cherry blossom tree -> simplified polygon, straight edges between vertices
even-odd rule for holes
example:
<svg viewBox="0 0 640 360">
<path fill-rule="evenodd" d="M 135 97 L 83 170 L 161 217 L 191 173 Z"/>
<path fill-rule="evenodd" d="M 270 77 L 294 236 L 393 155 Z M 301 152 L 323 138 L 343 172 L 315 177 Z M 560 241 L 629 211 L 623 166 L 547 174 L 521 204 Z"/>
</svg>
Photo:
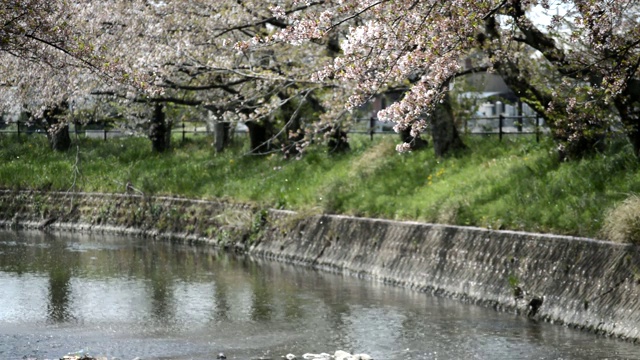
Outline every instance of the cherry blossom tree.
<svg viewBox="0 0 640 360">
<path fill-rule="evenodd" d="M 355 108 L 374 95 L 401 83 L 409 87 L 403 98 L 378 114 L 379 118 L 394 122 L 396 131 L 409 130 L 414 136 L 426 131 L 452 80 L 473 70 L 498 72 L 525 102 L 532 106 L 550 125 L 563 158 L 579 157 L 597 148 L 603 137 L 604 131 L 614 125 L 621 125 L 632 143 L 636 154 L 640 156 L 640 102 L 638 82 L 640 78 L 640 10 L 637 1 L 560 0 L 556 1 L 518 0 L 442 1 L 427 0 L 327 0 L 303 13 L 288 17 L 293 24 L 272 38 L 296 44 L 323 39 L 333 32 L 345 31 L 341 42 L 342 54 L 315 74 L 318 82 L 342 88 L 348 95 L 348 108 Z M 532 21 L 532 15 L 553 8 L 559 12 L 546 27 Z M 461 67 L 461 59 L 477 59 L 471 69 Z M 398 145 L 398 151 L 411 149 L 410 142 Z"/>
<path fill-rule="evenodd" d="M 153 3 L 145 1 L 131 2 L 127 1 L 116 7 L 113 1 L 105 4 L 99 14 L 109 14 L 110 19 L 101 19 L 101 23 L 110 23 L 110 31 L 116 32 L 121 40 L 112 44 L 109 51 L 119 59 L 119 64 L 136 71 L 142 70 L 153 76 L 152 86 L 156 92 L 132 93 L 125 88 L 107 86 L 91 92 L 137 102 L 145 102 L 151 105 L 168 103 L 198 107 L 208 110 L 220 123 L 244 122 L 249 128 L 252 153 L 265 153 L 275 150 L 295 151 L 300 131 L 306 117 L 323 110 L 319 95 L 326 85 L 310 81 L 312 72 L 329 56 L 328 46 L 322 42 L 309 43 L 302 47 L 284 43 L 266 44 L 250 51 L 244 44 L 266 38 L 277 29 L 286 27 L 283 17 L 272 13 L 275 4 L 285 4 L 289 14 L 299 13 L 313 6 L 304 4 L 294 6 L 292 2 L 243 0 L 245 1 L 172 1 Z M 154 126 L 155 129 L 170 129 L 170 126 Z"/>
<path fill-rule="evenodd" d="M 88 88 L 99 82 L 112 81 L 121 84 L 134 84 L 126 78 L 124 71 L 114 63 L 109 63 L 106 50 L 108 43 L 99 41 L 102 33 L 96 33 L 92 27 L 95 23 L 84 17 L 86 10 L 91 8 L 93 1 L 31 0 L 8 0 L 2 2 L 0 9 L 0 69 L 0 112 L 7 108 L 32 114 L 32 122 L 40 122 L 46 128 L 53 148 L 57 150 L 66 150 L 70 145 L 67 122 L 69 100 L 74 97 L 86 94 Z"/>
<path fill-rule="evenodd" d="M 62 18 L 67 9 L 64 3 L 55 1 L 49 2 L 31 0 L 29 1 L 4 1 L 0 10 L 0 81 L 0 93 L 5 105 L 18 101 L 19 87 L 20 82 L 26 79 L 36 66 L 47 66 L 51 68 L 62 69 L 67 65 L 69 60 L 73 61 L 82 60 L 85 54 L 79 43 L 71 43 L 68 39 L 72 37 L 71 29 Z M 52 110 L 45 117 L 51 121 L 60 112 Z M 60 144 L 63 148 L 67 144 Z M 31 73 L 34 77 L 39 76 Z"/>
<path fill-rule="evenodd" d="M 219 0 L 215 1 L 85 0 L 44 2 L 35 0 L 13 3 L 16 15 L 22 4 L 43 10 L 34 14 L 35 25 L 14 26 L 9 20 L 0 36 L 2 47 L 0 101 L 9 102 L 9 88 L 41 115 L 73 97 L 93 93 L 123 101 L 147 104 L 154 114 L 149 129 L 170 131 L 170 119 L 161 115 L 164 103 L 193 106 L 208 110 L 220 123 L 243 122 L 249 126 L 252 151 L 262 153 L 276 150 L 297 151 L 319 135 L 341 141 L 349 124 L 351 111 L 378 94 L 405 87 L 404 97 L 379 113 L 377 118 L 394 122 L 397 132 L 409 132 L 409 140 L 429 131 L 440 155 L 464 146 L 455 128 L 446 95 L 450 82 L 473 71 L 494 71 L 500 74 L 521 98 L 547 120 L 563 156 L 572 159 L 599 147 L 608 128 L 619 127 L 628 135 L 636 154 L 640 156 L 639 66 L 640 62 L 639 7 L 636 1 L 500 0 L 459 1 L 413 0 Z M 532 21 L 535 13 L 556 7 L 559 11 L 546 26 Z M 400 151 L 411 149 L 411 141 L 398 145 Z M 471 68 L 461 66 L 464 59 L 473 59 Z M 31 27 L 47 35 L 25 31 Z M 150 137 L 163 138 L 161 133 Z"/>
<path fill-rule="evenodd" d="M 88 53 L 81 39 L 76 38 L 74 30 L 65 19 L 66 15 L 72 12 L 71 4 L 61 1 L 23 0 L 5 0 L 0 7 L 0 52 L 10 54 L 15 57 L 38 62 L 43 62 L 55 67 L 62 67 L 68 63 L 59 53 L 65 54 L 73 58 L 81 60 L 87 57 Z"/>
<path fill-rule="evenodd" d="M 326 1 L 321 5 L 292 20 L 295 24 L 274 36 L 276 40 L 297 43 L 324 38 L 333 32 L 339 32 L 342 54 L 315 73 L 314 79 L 321 83 L 328 83 L 348 94 L 347 109 L 355 109 L 375 95 L 400 87 L 406 87 L 407 91 L 402 100 L 377 113 L 378 119 L 396 122 L 394 129 L 398 132 L 408 132 L 411 138 L 416 138 L 432 126 L 436 126 L 434 134 L 442 134 L 450 139 L 435 136 L 434 142 L 439 144 L 440 154 L 463 147 L 452 121 L 428 121 L 438 112 L 438 120 L 448 114 L 444 94 L 449 82 L 463 70 L 459 65 L 461 58 L 474 42 L 475 24 L 482 21 L 482 14 L 489 11 L 489 2 L 477 2 L 470 6 L 466 2 L 408 1 Z M 398 151 L 410 150 L 414 144 L 411 140 L 398 146 Z M 344 109 L 339 107 L 325 116 L 328 120 Z"/>
<path fill-rule="evenodd" d="M 551 128 L 562 159 L 577 158 L 601 148 L 607 131 L 613 127 L 621 128 L 632 144 L 636 157 L 640 157 L 640 5 L 635 1 L 561 1 L 562 12 L 554 15 L 550 24 L 545 28 L 537 27 L 527 16 L 527 2 L 513 1 L 504 10 L 504 25 L 497 24 L 499 19 L 496 14 L 485 21 L 486 38 L 482 44 L 485 51 L 492 56 L 492 65 L 507 81 L 527 103 L 544 116 Z M 540 2 L 540 6 L 544 8 L 549 6 L 548 2 Z M 536 56 L 525 56 L 532 53 Z"/>
</svg>

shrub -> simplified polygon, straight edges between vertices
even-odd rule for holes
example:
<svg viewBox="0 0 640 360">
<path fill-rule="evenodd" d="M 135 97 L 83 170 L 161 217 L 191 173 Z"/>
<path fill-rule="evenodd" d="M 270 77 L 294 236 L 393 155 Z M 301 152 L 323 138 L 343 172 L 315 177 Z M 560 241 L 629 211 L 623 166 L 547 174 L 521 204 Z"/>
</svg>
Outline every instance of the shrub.
<svg viewBox="0 0 640 360">
<path fill-rule="evenodd" d="M 632 195 L 621 203 L 608 211 L 602 231 L 605 238 L 612 241 L 626 243 L 640 244 L 640 196 L 636 195 Z"/>
</svg>

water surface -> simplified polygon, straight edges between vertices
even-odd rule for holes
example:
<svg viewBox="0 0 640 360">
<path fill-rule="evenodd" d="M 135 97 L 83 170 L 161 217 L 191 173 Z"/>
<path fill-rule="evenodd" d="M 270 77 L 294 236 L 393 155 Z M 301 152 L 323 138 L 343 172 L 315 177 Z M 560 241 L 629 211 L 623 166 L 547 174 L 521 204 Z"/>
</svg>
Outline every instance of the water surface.
<svg viewBox="0 0 640 360">
<path fill-rule="evenodd" d="M 360 279 L 226 254 L 203 246 L 190 246 L 125 237 L 27 232 L 0 232 L 0 359 L 59 358 L 68 353 L 80 353 L 124 359 L 215 359 L 220 351 L 230 359 L 279 358 L 288 353 L 348 351 L 369 353 L 377 359 L 561 359 L 640 358 L 640 346 L 488 309 Z"/>
</svg>

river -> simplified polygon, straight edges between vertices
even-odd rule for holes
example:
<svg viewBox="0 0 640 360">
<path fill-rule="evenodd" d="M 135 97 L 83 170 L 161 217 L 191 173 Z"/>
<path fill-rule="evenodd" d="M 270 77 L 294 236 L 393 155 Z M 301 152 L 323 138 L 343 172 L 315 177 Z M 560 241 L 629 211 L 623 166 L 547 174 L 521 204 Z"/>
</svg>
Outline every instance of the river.
<svg viewBox="0 0 640 360">
<path fill-rule="evenodd" d="M 369 354 L 378 360 L 437 359 L 559 359 L 640 358 L 640 346 L 518 316 L 367 280 L 225 253 L 205 246 L 192 246 L 126 237 L 64 233 L 18 232 L 0 231 L 0 359 L 57 359 L 68 353 L 83 354 L 120 359 L 214 359 L 222 351 L 230 359 L 280 358 L 287 353 L 332 352 L 338 349 Z"/>
</svg>

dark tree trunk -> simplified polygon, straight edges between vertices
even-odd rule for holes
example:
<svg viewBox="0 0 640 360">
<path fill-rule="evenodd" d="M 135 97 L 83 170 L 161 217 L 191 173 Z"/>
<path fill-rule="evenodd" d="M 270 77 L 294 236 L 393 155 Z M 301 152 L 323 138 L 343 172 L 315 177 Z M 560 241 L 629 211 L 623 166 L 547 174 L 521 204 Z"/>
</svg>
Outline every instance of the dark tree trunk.
<svg viewBox="0 0 640 360">
<path fill-rule="evenodd" d="M 160 104 L 156 104 L 155 103 L 148 136 L 152 144 L 152 149 L 154 152 L 161 153 L 170 149 L 171 126 L 166 120 L 166 117 L 163 110 L 164 106 Z"/>
<path fill-rule="evenodd" d="M 64 101 L 63 103 L 55 107 L 44 112 L 44 119 L 47 125 L 47 136 L 52 150 L 57 151 L 66 151 L 70 149 L 71 145 L 71 141 L 68 124 L 62 119 L 67 105 Z"/>
<path fill-rule="evenodd" d="M 330 130 L 328 145 L 328 149 L 329 153 L 343 153 L 351 149 L 348 141 L 347 133 L 338 127 L 329 129 Z"/>
<path fill-rule="evenodd" d="M 249 151 L 253 154 L 266 154 L 273 150 L 272 127 L 270 122 L 264 120 L 260 122 L 252 121 L 245 122 L 249 130 L 250 146 L 251 150 Z"/>
<path fill-rule="evenodd" d="M 581 159 L 593 154 L 604 149 L 604 136 L 600 136 L 597 138 L 589 136 L 581 136 L 572 142 L 560 141 L 561 145 L 558 153 L 560 161 L 567 161 Z"/>
<path fill-rule="evenodd" d="M 70 149 L 71 145 L 71 141 L 68 124 L 59 124 L 54 127 L 49 129 L 47 134 L 48 138 L 51 148 L 55 151 L 66 151 Z"/>
<path fill-rule="evenodd" d="M 435 113 L 431 120 L 431 133 L 433 141 L 434 149 L 436 156 L 443 157 L 453 153 L 467 148 L 460 137 L 455 122 L 453 111 L 448 93 L 446 94 L 443 103 L 437 106 Z"/>
<path fill-rule="evenodd" d="M 296 105 L 291 100 L 282 105 L 281 109 L 285 123 L 282 139 L 282 149 L 286 158 L 299 154 L 298 144 L 304 137 L 301 131 L 301 116 Z M 285 98 L 284 94 L 279 94 L 281 99 Z"/>
<path fill-rule="evenodd" d="M 633 148 L 634 155 L 640 160 L 640 102 L 631 102 L 627 99 L 629 98 L 619 97 L 615 99 L 615 105 L 617 109 L 626 134 Z"/>
<path fill-rule="evenodd" d="M 600 151 L 604 151 L 606 126 L 604 122 L 593 115 L 587 114 L 572 114 L 563 112 L 563 117 L 558 117 L 556 121 L 549 123 L 554 141 L 558 144 L 559 156 L 560 161 L 577 160 Z"/>
<path fill-rule="evenodd" d="M 221 121 L 215 123 L 214 127 L 215 141 L 215 146 L 216 152 L 222 152 L 230 143 L 231 136 L 230 134 L 231 124 L 227 122 L 219 122 Z"/>
<path fill-rule="evenodd" d="M 638 118 L 629 124 L 625 124 L 627 137 L 632 145 L 634 154 L 637 159 L 640 159 L 640 118 Z"/>
<path fill-rule="evenodd" d="M 399 133 L 402 141 L 409 144 L 412 151 L 414 151 L 426 148 L 428 145 L 428 140 L 422 139 L 419 135 L 415 137 L 410 134 L 411 130 L 412 129 L 408 128 L 400 131 Z"/>
<path fill-rule="evenodd" d="M 287 158 L 300 154 L 299 146 L 300 142 L 304 139 L 304 135 L 301 129 L 301 124 L 299 115 L 294 117 L 285 127 L 285 138 L 283 141 L 283 148 L 284 156 Z"/>
</svg>

